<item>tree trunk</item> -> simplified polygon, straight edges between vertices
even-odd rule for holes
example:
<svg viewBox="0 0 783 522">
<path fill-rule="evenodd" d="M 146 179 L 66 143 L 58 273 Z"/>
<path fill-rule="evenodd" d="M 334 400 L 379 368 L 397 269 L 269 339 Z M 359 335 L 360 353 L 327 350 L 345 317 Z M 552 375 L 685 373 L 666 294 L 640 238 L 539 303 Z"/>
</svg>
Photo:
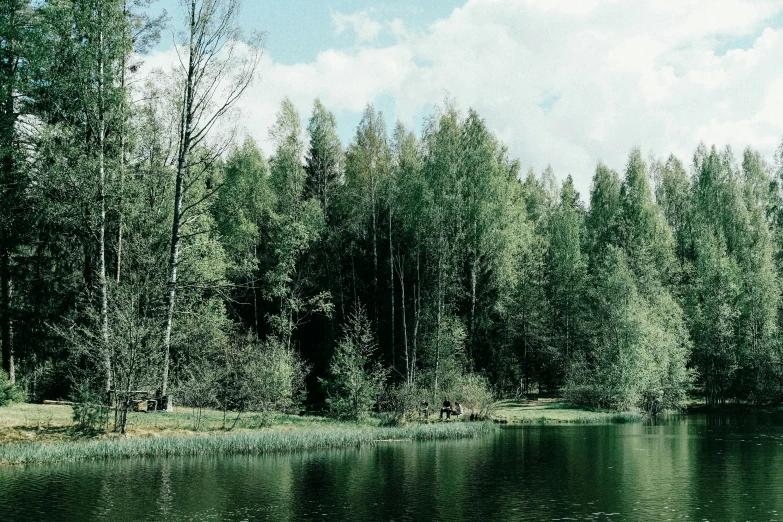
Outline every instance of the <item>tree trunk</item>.
<svg viewBox="0 0 783 522">
<path fill-rule="evenodd" d="M 121 278 L 122 247 L 123 237 L 123 210 L 125 162 L 125 150 L 126 146 L 125 139 L 125 129 L 124 125 L 125 111 L 126 66 L 127 55 L 123 55 L 121 62 L 121 83 L 120 85 L 122 97 L 120 112 L 123 122 L 120 126 L 120 152 L 119 156 L 120 164 L 120 186 L 118 206 L 118 225 L 115 280 L 119 285 Z M 123 0 L 123 4 L 122 11 L 123 17 L 127 17 L 127 0 Z"/>
<path fill-rule="evenodd" d="M 355 261 L 354 256 L 352 251 L 351 257 L 352 273 L 352 279 L 353 299 L 353 303 L 354 311 L 358 306 L 358 300 L 356 282 L 356 278 Z"/>
<path fill-rule="evenodd" d="M 373 284 L 374 318 L 375 322 L 376 338 L 379 337 L 378 295 L 378 264 L 377 241 L 377 213 L 375 197 L 375 179 L 374 166 L 370 165 L 370 191 L 372 218 L 372 232 L 373 254 Z"/>
<path fill-rule="evenodd" d="M 256 340 L 260 340 L 260 336 L 258 320 L 258 306 L 257 302 L 258 300 L 256 283 L 254 280 L 252 284 L 253 302 L 254 331 L 255 331 Z"/>
<path fill-rule="evenodd" d="M 389 243 L 390 283 L 391 320 L 391 349 L 392 371 L 392 380 L 397 381 L 396 368 L 395 335 L 395 308 L 394 275 L 393 249 L 392 236 L 392 213 L 390 208 L 389 217 Z"/>
<path fill-rule="evenodd" d="M 2 335 L 0 339 L 2 343 L 2 368 L 8 374 L 11 383 L 15 384 L 15 368 L 13 342 L 13 325 L 11 315 L 11 309 L 10 305 L 11 295 L 10 254 L 7 249 L 5 243 L 0 246 L 3 250 L 0 253 L 0 281 L 2 297 L 0 304 L 0 315 L 2 318 Z"/>
<path fill-rule="evenodd" d="M 100 315 L 103 361 L 105 374 L 104 386 L 107 393 L 112 387 L 112 373 L 111 356 L 109 352 L 108 325 L 108 290 L 106 264 L 106 208 L 105 201 L 106 197 L 105 182 L 105 139 L 106 129 L 104 109 L 104 63 L 103 42 L 104 38 L 103 31 L 103 12 L 101 5 L 98 10 L 98 22 L 100 27 L 98 37 L 98 120 L 99 188 L 100 223 L 99 238 L 99 275 L 100 297 Z"/>
<path fill-rule="evenodd" d="M 341 311 L 340 323 L 344 322 L 345 318 L 345 286 L 343 272 L 343 260 L 341 254 L 341 249 L 338 248 L 338 256 L 337 260 L 338 272 L 338 283 L 340 291 L 340 313 Z"/>
<path fill-rule="evenodd" d="M 399 256 L 397 265 L 398 269 L 398 273 L 401 289 L 402 324 L 403 328 L 403 337 L 405 358 L 406 380 L 407 384 L 412 384 L 411 376 L 410 357 L 408 342 L 407 321 L 404 274 L 403 269 L 403 263 Z"/>
<path fill-rule="evenodd" d="M 169 263 L 168 294 L 168 305 L 167 316 L 164 334 L 164 361 L 161 394 L 167 395 L 170 362 L 171 338 L 175 305 L 178 263 L 182 206 L 183 202 L 185 177 L 188 169 L 188 157 L 192 133 L 193 87 L 194 76 L 196 67 L 195 59 L 196 1 L 191 0 L 190 19 L 190 35 L 189 58 L 183 109 L 181 120 L 181 134 L 178 155 L 176 179 L 175 202 Z"/>
<path fill-rule="evenodd" d="M 4 103 L 0 111 L 0 153 L 2 157 L 0 177 L 0 197 L 18 193 L 21 188 L 15 184 L 16 167 L 13 154 L 13 148 L 16 137 L 16 115 L 14 103 L 16 68 L 19 60 L 18 51 L 15 46 L 16 39 L 12 37 L 3 42 L 7 45 L 0 47 L 0 70 L 4 79 Z M 12 248 L 11 228 L 14 220 L 13 213 L 15 202 L 4 201 L 0 223 L 0 340 L 2 352 L 2 369 L 9 374 L 10 382 L 15 384 L 15 372 L 13 338 L 13 320 L 11 316 L 12 278 L 10 266 L 11 262 Z M 18 1 L 8 2 L 3 10 L 12 31 L 16 29 L 16 14 L 20 6 Z M 8 199 L 14 199 L 13 195 Z"/>
<path fill-rule="evenodd" d="M 260 336 L 258 318 L 258 308 L 257 283 L 257 279 L 253 273 L 252 285 L 253 301 L 253 317 L 256 340 L 260 340 Z M 256 265 L 258 265 L 258 257 L 257 250 L 258 248 L 256 244 L 254 247 L 254 259 L 256 259 Z"/>
<path fill-rule="evenodd" d="M 529 393 L 528 362 L 528 329 L 526 307 L 523 310 L 523 318 L 522 322 L 523 332 L 523 364 L 524 386 L 523 388 L 525 393 Z"/>
<path fill-rule="evenodd" d="M 442 322 L 443 302 L 443 282 L 442 278 L 443 266 L 443 238 L 442 233 L 439 242 L 438 272 L 437 281 L 438 286 L 437 295 L 437 316 L 436 339 L 436 351 L 434 372 L 433 393 L 433 401 L 437 401 L 437 396 L 441 347 Z"/>
<path fill-rule="evenodd" d="M 414 294 L 414 322 L 411 365 L 412 376 L 412 382 L 415 382 L 416 376 L 417 360 L 418 334 L 420 322 L 421 294 L 420 265 L 420 253 L 417 248 L 416 281 L 413 288 Z"/>
<path fill-rule="evenodd" d="M 118 224 L 115 280 L 119 285 L 121 278 L 122 248 L 123 244 L 123 213 L 125 174 L 125 152 L 126 148 L 125 137 L 125 128 L 124 124 L 125 114 L 126 63 L 126 56 L 123 54 L 121 68 L 121 92 L 122 98 L 120 110 L 120 115 L 123 120 L 120 126 L 120 147 L 119 158 L 120 164 L 119 168 L 120 180 L 120 185 L 118 207 Z M 123 16 L 127 16 L 127 0 L 123 0 Z"/>
<path fill-rule="evenodd" d="M 475 318 L 476 300 L 477 270 L 477 255 L 475 247 L 473 250 L 473 258 L 471 264 L 471 296 L 470 319 L 470 337 L 468 345 L 468 364 L 472 366 L 472 359 L 475 343 L 475 326 L 476 322 Z"/>
</svg>

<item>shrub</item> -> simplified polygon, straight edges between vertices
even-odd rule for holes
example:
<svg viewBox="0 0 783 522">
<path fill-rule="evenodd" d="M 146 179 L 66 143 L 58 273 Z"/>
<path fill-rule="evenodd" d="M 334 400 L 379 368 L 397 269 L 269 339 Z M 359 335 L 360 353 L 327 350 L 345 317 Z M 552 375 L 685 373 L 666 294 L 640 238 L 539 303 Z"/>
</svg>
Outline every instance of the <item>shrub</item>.
<svg viewBox="0 0 783 522">
<path fill-rule="evenodd" d="M 193 430 L 199 431 L 202 422 L 204 408 L 218 406 L 216 373 L 212 365 L 205 360 L 189 364 L 183 372 L 187 377 L 173 390 L 180 403 L 193 409 Z"/>
<path fill-rule="evenodd" d="M 455 371 L 444 381 L 448 384 L 439 390 L 440 398 L 448 397 L 453 405 L 458 402 L 462 405 L 465 415 L 474 420 L 479 419 L 487 419 L 493 414 L 496 398 L 486 377 L 475 373 L 459 371 Z M 435 411 L 439 411 L 436 406 Z"/>
<path fill-rule="evenodd" d="M 11 383 L 7 375 L 4 371 L 0 370 L 0 406 L 6 406 L 13 402 L 21 402 L 24 398 L 22 393 L 17 386 Z"/>
<path fill-rule="evenodd" d="M 72 406 L 72 417 L 78 429 L 85 432 L 92 433 L 99 432 L 108 425 L 110 408 L 102 403 L 103 399 L 102 394 L 93 390 L 86 385 L 78 385 L 73 396 L 74 403 Z"/>
<path fill-rule="evenodd" d="M 429 400 L 429 391 L 414 384 L 405 382 L 397 385 L 388 387 L 382 397 L 380 404 L 384 425 L 400 425 L 405 424 L 406 420 L 419 418 L 422 410 L 422 403 Z M 430 412 L 434 409 L 430 404 Z"/>
<path fill-rule="evenodd" d="M 347 419 L 358 419 L 368 414 L 374 405 L 381 398 L 388 373 L 377 361 L 373 362 L 372 357 L 376 349 L 369 322 L 363 309 L 359 308 L 349 316 L 344 328 L 344 335 L 339 343 L 330 363 L 328 379 L 318 378 L 327 393 L 326 403 L 330 414 L 335 417 Z"/>
<path fill-rule="evenodd" d="M 289 349 L 279 340 L 275 338 L 270 338 L 258 347 L 256 352 L 249 360 L 247 375 L 251 389 L 251 401 L 254 409 L 261 411 L 277 411 L 289 413 L 297 413 L 306 398 L 306 392 L 305 379 L 310 370 L 295 350 Z"/>
<path fill-rule="evenodd" d="M 468 373 L 463 376 L 460 390 L 456 397 L 466 410 L 470 411 L 471 419 L 488 419 L 494 410 L 496 399 L 487 379 L 480 375 L 472 373 Z"/>
</svg>

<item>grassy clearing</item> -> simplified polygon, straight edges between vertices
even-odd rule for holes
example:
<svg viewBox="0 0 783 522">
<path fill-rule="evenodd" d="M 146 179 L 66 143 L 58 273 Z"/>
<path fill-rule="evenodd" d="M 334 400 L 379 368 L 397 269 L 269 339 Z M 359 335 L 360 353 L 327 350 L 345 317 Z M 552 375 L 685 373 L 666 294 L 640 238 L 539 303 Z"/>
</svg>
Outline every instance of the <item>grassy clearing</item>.
<svg viewBox="0 0 783 522">
<path fill-rule="evenodd" d="M 511 423 L 534 424 L 600 424 L 638 422 L 642 420 L 643 414 L 636 412 L 618 412 L 602 410 L 590 410 L 571 405 L 555 399 L 544 399 L 536 401 L 527 401 L 507 400 L 499 402 L 493 418 L 498 421 Z"/>
<path fill-rule="evenodd" d="M 0 444 L 11 442 L 57 442 L 82 440 L 86 436 L 74 428 L 71 406 L 66 406 L 31 404 L 14 404 L 8 407 L 0 408 Z M 156 437 L 178 435 L 185 436 L 216 432 L 224 433 L 223 426 L 223 412 L 216 410 L 205 410 L 200 422 L 199 429 L 195 429 L 193 410 L 187 408 L 175 408 L 174 413 L 129 413 L 129 421 L 127 438 Z M 324 417 L 277 414 L 263 414 L 248 412 L 243 413 L 232 432 L 240 432 L 273 427 L 280 430 L 292 430 L 353 425 L 335 421 Z M 112 438 L 118 435 L 108 432 L 103 434 L 99 434 L 97 438 Z M 378 426 L 378 420 L 370 419 L 365 423 L 369 426 Z M 229 413 L 227 423 L 229 427 L 233 424 L 234 416 Z"/>
<path fill-rule="evenodd" d="M 428 440 L 475 437 L 493 431 L 493 426 L 489 423 L 448 422 L 450 423 L 419 424 L 402 427 L 375 427 L 363 425 L 292 429 L 264 429 L 253 432 L 233 432 L 221 434 L 214 433 L 205 435 L 134 438 L 108 438 L 93 440 L 64 441 L 56 443 L 18 443 L 0 444 L 0 464 L 49 463 L 92 459 L 245 454 L 253 455 L 277 452 L 362 446 L 390 441 Z"/>
</svg>

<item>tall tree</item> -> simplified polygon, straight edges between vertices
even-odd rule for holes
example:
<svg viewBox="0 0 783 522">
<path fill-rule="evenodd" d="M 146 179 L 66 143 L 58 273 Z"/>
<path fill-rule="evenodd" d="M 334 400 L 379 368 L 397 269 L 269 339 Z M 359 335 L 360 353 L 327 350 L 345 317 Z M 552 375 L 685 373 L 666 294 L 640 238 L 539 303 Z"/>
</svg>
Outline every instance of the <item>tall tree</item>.
<svg viewBox="0 0 783 522">
<path fill-rule="evenodd" d="M 406 129 L 399 121 L 394 132 L 392 148 L 394 171 L 391 181 L 390 199 L 389 206 L 394 209 L 394 214 L 399 223 L 398 238 L 396 251 L 390 250 L 393 269 L 396 269 L 401 293 L 400 298 L 403 352 L 406 382 L 410 385 L 415 384 L 418 346 L 418 327 L 420 323 L 420 296 L 421 282 L 419 278 L 422 253 L 421 252 L 424 229 L 421 211 L 424 200 L 424 189 L 421 175 L 422 161 L 420 144 L 414 134 Z M 408 329 L 408 301 L 405 294 L 408 288 L 413 316 L 411 332 Z"/>
<path fill-rule="evenodd" d="M 182 91 L 176 163 L 175 193 L 168 272 L 167 311 L 163 340 L 164 358 L 161 390 L 165 396 L 168 387 L 172 330 L 174 317 L 182 228 L 194 208 L 217 192 L 217 187 L 197 200 L 186 202 L 186 194 L 193 183 L 193 178 L 202 179 L 220 155 L 225 146 L 213 148 L 199 162 L 193 157 L 196 150 L 207 145 L 210 131 L 234 106 L 253 79 L 261 55 L 260 38 L 257 34 L 245 41 L 239 26 L 240 0 L 190 0 L 187 6 L 185 41 L 180 50 Z"/>
<path fill-rule="evenodd" d="M 334 192 L 340 179 L 342 161 L 342 146 L 336 130 L 336 121 L 333 113 L 327 110 L 323 105 L 320 100 L 316 99 L 307 129 L 310 138 L 310 142 L 306 157 L 305 171 L 307 175 L 305 183 L 305 191 L 306 197 L 314 197 L 320 202 L 325 216 L 329 216 L 329 207 L 332 202 Z"/>
<path fill-rule="evenodd" d="M 311 277 L 311 272 L 302 268 L 308 251 L 317 243 L 324 229 L 323 212 L 319 201 L 305 198 L 305 170 L 301 161 L 304 151 L 303 137 L 298 113 L 290 100 L 285 98 L 270 135 L 276 146 L 275 152 L 270 161 L 271 171 L 271 184 L 276 198 L 272 220 L 267 255 L 270 262 L 265 277 L 267 286 L 266 293 L 268 299 L 279 303 L 278 313 L 270 317 L 273 330 L 287 349 L 291 349 L 294 331 L 306 321 L 313 312 L 331 313 L 331 299 L 328 291 L 319 291 Z"/>
<path fill-rule="evenodd" d="M 259 257 L 262 251 L 261 234 L 268 221 L 274 200 L 269 178 L 269 168 L 260 150 L 252 139 L 247 138 L 241 147 L 234 148 L 229 155 L 223 169 L 224 174 L 223 185 L 212 206 L 212 211 L 228 261 L 228 279 L 236 285 L 234 306 L 251 301 L 252 305 L 250 324 L 258 337 L 262 334 L 259 322 L 263 319 L 259 293 L 260 289 Z"/>
<path fill-rule="evenodd" d="M 2 349 L 2 370 L 8 373 L 12 385 L 16 379 L 13 339 L 12 272 L 13 254 L 22 238 L 25 193 L 28 185 L 26 170 L 21 165 L 24 161 L 23 132 L 20 119 L 30 111 L 27 102 L 31 94 L 31 86 L 25 81 L 33 75 L 27 70 L 35 67 L 37 60 L 33 54 L 36 40 L 36 32 L 33 27 L 35 13 L 30 3 L 22 0 L 7 0 L 0 5 L 0 199 L 2 203 L 0 207 L 0 345 Z"/>
<path fill-rule="evenodd" d="M 373 323 L 377 335 L 379 327 L 378 302 L 379 298 L 379 273 L 378 262 L 380 214 L 379 187 L 389 172 L 390 162 L 390 152 L 385 125 L 382 114 L 369 105 L 365 110 L 356 132 L 354 140 L 350 145 L 346 154 L 346 186 L 358 214 L 355 219 L 355 223 L 369 222 L 371 246 L 372 252 Z"/>
<path fill-rule="evenodd" d="M 574 189 L 570 175 L 563 184 L 559 203 L 553 212 L 549 225 L 550 239 L 548 287 L 549 298 L 553 308 L 552 323 L 552 340 L 557 358 L 556 373 L 553 377 L 557 383 L 566 373 L 575 348 L 579 345 L 578 340 L 582 326 L 580 322 L 584 303 L 582 299 L 586 274 L 586 264 L 581 252 L 581 241 L 583 213 L 578 194 Z"/>
</svg>

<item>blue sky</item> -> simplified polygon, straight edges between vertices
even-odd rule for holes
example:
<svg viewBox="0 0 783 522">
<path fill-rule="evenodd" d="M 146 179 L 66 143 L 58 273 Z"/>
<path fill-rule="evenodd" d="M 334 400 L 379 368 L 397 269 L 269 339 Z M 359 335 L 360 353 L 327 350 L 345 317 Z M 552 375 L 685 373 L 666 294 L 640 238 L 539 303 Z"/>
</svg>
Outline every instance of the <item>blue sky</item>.
<svg viewBox="0 0 783 522">
<path fill-rule="evenodd" d="M 348 30 L 336 35 L 332 13 L 354 13 L 367 10 L 373 16 L 383 19 L 399 19 L 412 28 L 423 31 L 430 23 L 447 16 L 464 2 L 455 0 L 410 0 L 376 1 L 338 0 L 331 1 L 313 0 L 245 0 L 243 7 L 243 27 L 247 30 L 261 30 L 267 33 L 266 48 L 275 59 L 285 65 L 313 61 L 319 52 L 328 49 L 350 50 L 356 46 L 356 39 Z M 180 11 L 180 0 L 157 0 L 155 10 L 166 10 L 174 22 L 178 22 L 177 17 Z M 387 34 L 376 43 L 380 45 L 392 43 L 391 38 Z M 161 42 L 160 49 L 171 45 L 170 33 Z"/>
<path fill-rule="evenodd" d="M 258 81 L 241 103 L 241 127 L 270 153 L 267 131 L 284 96 L 291 97 L 305 123 L 316 96 L 336 114 L 340 136 L 347 145 L 367 102 L 382 110 L 390 127 L 397 119 L 419 132 L 424 118 L 448 97 L 464 110 L 473 106 L 523 165 L 541 171 L 550 163 L 560 178 L 572 173 L 578 189 L 586 196 L 596 164 L 600 161 L 621 172 L 631 148 L 639 146 L 644 154 L 661 158 L 673 152 L 687 164 L 699 142 L 732 147 L 739 160 L 746 145 L 760 150 L 770 161 L 783 135 L 783 1 L 777 0 L 405 0 L 376 2 L 341 0 L 246 0 L 242 19 L 244 28 L 264 30 L 268 35 Z M 149 67 L 169 67 L 173 60 L 170 33 L 148 59 Z M 174 23 L 180 23 L 178 0 L 159 0 L 156 9 L 167 8 Z"/>
<path fill-rule="evenodd" d="M 244 31 L 260 30 L 266 33 L 265 50 L 277 63 L 288 65 L 313 62 L 319 53 L 325 50 L 339 50 L 350 52 L 357 50 L 359 45 L 356 34 L 346 29 L 338 33 L 334 18 L 344 13 L 366 12 L 370 16 L 382 19 L 400 19 L 410 30 L 425 31 L 428 25 L 447 16 L 464 2 L 453 0 L 422 1 L 418 0 L 372 1 L 340 0 L 331 1 L 308 0 L 244 0 L 242 23 Z M 349 142 L 362 116 L 357 111 L 336 110 L 341 138 L 345 144 Z M 150 11 L 154 14 L 166 9 L 173 27 L 181 23 L 182 14 L 180 0 L 158 0 Z M 391 127 L 396 117 L 395 97 L 387 95 L 372 99 L 373 106 L 384 113 L 387 124 Z M 388 33 L 381 33 L 372 43 L 374 47 L 394 44 L 393 37 Z M 430 103 L 421 108 L 413 118 L 418 125 L 435 107 Z M 170 31 L 163 35 L 156 50 L 165 50 L 170 48 L 174 40 Z M 300 107 L 304 121 L 309 107 Z"/>
</svg>

